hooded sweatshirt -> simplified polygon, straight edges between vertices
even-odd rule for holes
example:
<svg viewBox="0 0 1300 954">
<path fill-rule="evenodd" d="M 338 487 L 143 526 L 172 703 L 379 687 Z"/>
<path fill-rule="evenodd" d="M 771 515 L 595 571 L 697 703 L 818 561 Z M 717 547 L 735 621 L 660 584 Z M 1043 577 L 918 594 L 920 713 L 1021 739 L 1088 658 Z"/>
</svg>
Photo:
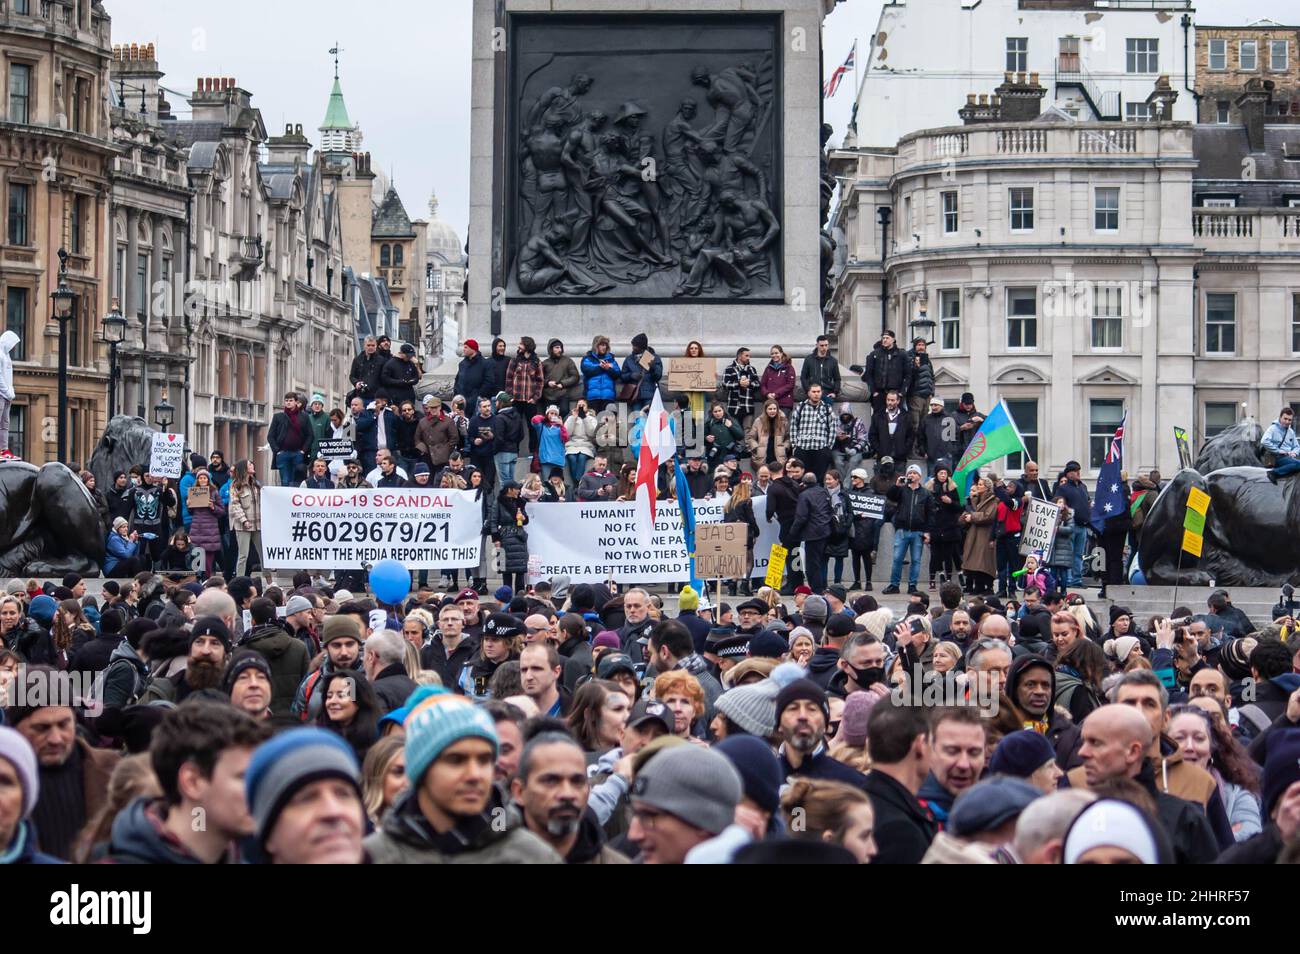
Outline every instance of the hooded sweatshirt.
<svg viewBox="0 0 1300 954">
<path fill-rule="evenodd" d="M 19 342 L 19 337 L 15 332 L 7 330 L 0 337 L 0 397 L 11 402 L 15 397 L 13 377 L 12 352 Z"/>
<path fill-rule="evenodd" d="M 453 828 L 444 833 L 438 833 L 420 811 L 415 788 L 407 789 L 385 818 L 382 829 L 365 839 L 364 846 L 374 864 L 557 864 L 563 861 L 550 846 L 524 827 L 519 810 L 507 802 L 501 789 L 493 786 L 484 813 L 459 818 Z"/>
<path fill-rule="evenodd" d="M 187 848 L 164 827 L 164 800 L 140 798 L 131 803 L 114 820 L 104 860 L 109 863 L 148 864 L 202 864 L 201 860 L 189 852 Z"/>
</svg>

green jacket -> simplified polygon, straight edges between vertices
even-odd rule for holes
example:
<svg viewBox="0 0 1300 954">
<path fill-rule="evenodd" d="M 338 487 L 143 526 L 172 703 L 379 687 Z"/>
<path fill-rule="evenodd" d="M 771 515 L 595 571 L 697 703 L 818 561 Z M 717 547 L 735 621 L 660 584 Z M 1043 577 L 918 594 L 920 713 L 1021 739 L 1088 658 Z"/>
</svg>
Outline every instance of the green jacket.
<svg viewBox="0 0 1300 954">
<path fill-rule="evenodd" d="M 321 414 L 315 414 L 309 411 L 305 413 L 311 426 L 313 439 L 311 443 L 312 454 L 308 456 L 308 462 L 313 457 L 320 441 L 331 439 L 333 431 L 329 421 L 328 411 L 322 410 Z"/>
<path fill-rule="evenodd" d="M 506 803 L 501 789 L 494 786 L 488 807 L 481 815 L 464 819 L 451 831 L 441 834 L 436 832 L 420 812 L 415 789 L 407 789 L 386 817 L 382 828 L 365 839 L 364 846 L 370 860 L 376 864 L 562 864 L 563 860 L 550 846 L 523 826 L 522 817 L 516 807 Z"/>
<path fill-rule="evenodd" d="M 710 463 L 720 463 L 727 454 L 734 453 L 739 457 L 747 454 L 744 432 L 737 421 L 733 418 L 725 415 L 721 422 L 709 415 L 704 428 L 706 440 L 711 435 L 714 440 L 707 444 L 707 457 Z"/>
<path fill-rule="evenodd" d="M 274 715 L 288 715 L 298 687 L 307 674 L 310 662 L 307 650 L 302 641 L 290 635 L 277 622 L 258 626 L 251 630 L 239 644 L 239 648 L 255 650 L 265 657 L 271 669 L 272 697 L 270 708 Z"/>
</svg>

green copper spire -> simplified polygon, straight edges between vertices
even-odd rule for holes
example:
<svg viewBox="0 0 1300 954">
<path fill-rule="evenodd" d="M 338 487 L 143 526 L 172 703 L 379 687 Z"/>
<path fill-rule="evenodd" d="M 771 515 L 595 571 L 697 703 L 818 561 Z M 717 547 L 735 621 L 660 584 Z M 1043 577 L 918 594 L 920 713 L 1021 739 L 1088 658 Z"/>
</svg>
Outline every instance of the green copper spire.
<svg viewBox="0 0 1300 954">
<path fill-rule="evenodd" d="M 338 77 L 336 75 L 333 85 L 325 117 L 321 126 L 321 130 L 330 129 L 337 129 L 350 130 L 352 127 L 344 101 L 343 95 Z"/>
</svg>

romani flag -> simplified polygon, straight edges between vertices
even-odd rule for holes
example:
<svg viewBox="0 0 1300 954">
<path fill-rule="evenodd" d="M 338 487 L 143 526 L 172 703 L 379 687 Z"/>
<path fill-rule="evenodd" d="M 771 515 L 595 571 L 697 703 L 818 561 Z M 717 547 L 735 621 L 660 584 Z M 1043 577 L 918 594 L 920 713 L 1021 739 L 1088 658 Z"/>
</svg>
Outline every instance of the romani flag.
<svg viewBox="0 0 1300 954">
<path fill-rule="evenodd" d="M 649 547 L 654 530 L 657 487 L 657 476 L 659 467 L 673 458 L 676 452 L 676 440 L 670 425 L 669 417 L 664 408 L 659 393 L 656 389 L 642 433 L 635 484 L 636 521 L 643 546 Z"/>
<path fill-rule="evenodd" d="M 834 71 L 824 87 L 824 98 L 831 98 L 837 90 L 844 75 L 855 68 L 856 45 L 855 41 L 844 63 Z"/>
<path fill-rule="evenodd" d="M 958 463 L 954 476 L 958 489 L 959 498 L 963 503 L 967 500 L 969 486 L 977 470 L 1013 453 L 1027 453 L 1027 448 L 1003 399 L 985 418 Z"/>
</svg>

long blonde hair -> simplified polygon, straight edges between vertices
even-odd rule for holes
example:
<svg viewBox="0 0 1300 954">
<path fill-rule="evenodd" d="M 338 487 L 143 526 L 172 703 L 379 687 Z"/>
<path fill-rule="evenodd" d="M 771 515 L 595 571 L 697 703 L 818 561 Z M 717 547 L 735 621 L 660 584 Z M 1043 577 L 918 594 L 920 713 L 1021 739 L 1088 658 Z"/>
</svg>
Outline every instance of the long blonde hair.
<svg viewBox="0 0 1300 954">
<path fill-rule="evenodd" d="M 383 817 L 389 807 L 383 804 L 386 775 L 396 755 L 404 751 L 405 737 L 397 735 L 390 735 L 378 740 L 367 752 L 362 769 L 362 789 L 364 806 L 368 817 L 377 828 L 382 823 Z"/>
<path fill-rule="evenodd" d="M 724 509 L 729 512 L 734 510 L 739 504 L 751 499 L 751 490 L 750 485 L 741 480 L 732 491 L 729 499 Z"/>
</svg>

